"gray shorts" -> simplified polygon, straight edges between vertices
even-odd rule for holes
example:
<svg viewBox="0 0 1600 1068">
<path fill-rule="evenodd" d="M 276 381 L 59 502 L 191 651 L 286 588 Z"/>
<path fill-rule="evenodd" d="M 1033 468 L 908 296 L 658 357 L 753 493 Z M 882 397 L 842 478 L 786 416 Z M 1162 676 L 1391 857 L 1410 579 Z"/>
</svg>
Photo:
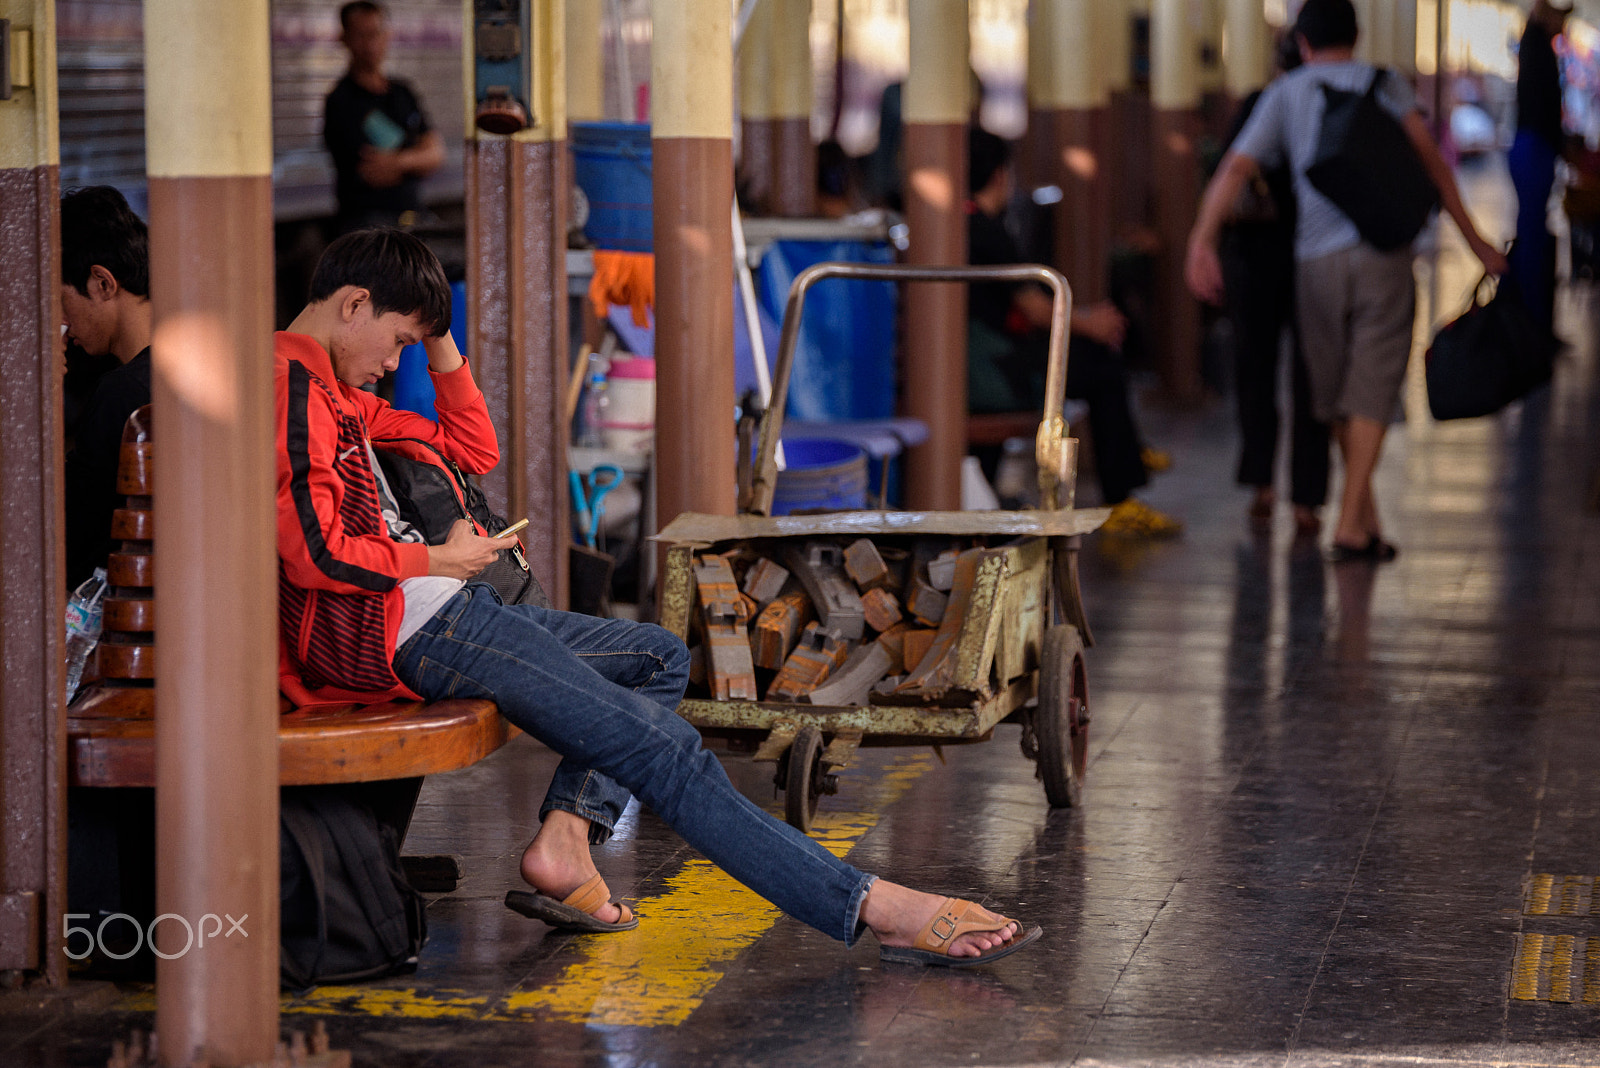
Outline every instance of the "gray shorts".
<svg viewBox="0 0 1600 1068">
<path fill-rule="evenodd" d="M 1384 253 L 1364 244 L 1296 264 L 1297 315 L 1315 417 L 1325 423 L 1360 415 L 1386 425 L 1394 416 L 1413 341 L 1415 286 L 1410 249 Z"/>
</svg>

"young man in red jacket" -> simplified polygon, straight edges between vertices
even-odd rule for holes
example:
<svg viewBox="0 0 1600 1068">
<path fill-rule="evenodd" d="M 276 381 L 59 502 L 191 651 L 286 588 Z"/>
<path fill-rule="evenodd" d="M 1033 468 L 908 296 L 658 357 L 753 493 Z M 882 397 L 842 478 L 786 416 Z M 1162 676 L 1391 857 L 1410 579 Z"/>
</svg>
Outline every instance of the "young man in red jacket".
<svg viewBox="0 0 1600 1068">
<path fill-rule="evenodd" d="M 373 437 L 421 437 L 473 474 L 498 463 L 497 445 L 481 393 L 449 335 L 450 293 L 439 263 L 420 241 L 397 230 L 348 233 L 330 246 L 313 275 L 310 303 L 276 341 L 277 487 L 282 687 L 297 702 L 466 697 L 493 699 L 508 720 L 564 757 L 541 808 L 541 827 L 521 859 L 521 877 L 534 889 L 508 892 L 508 906 L 564 930 L 597 932 L 629 929 L 638 923 L 628 908 L 612 900 L 590 857 L 590 842 L 605 842 L 633 793 L 696 849 L 784 911 L 849 945 L 870 928 L 890 960 L 959 966 L 988 962 L 1028 944 L 1041 934 L 969 902 L 920 893 L 857 870 L 740 795 L 694 729 L 675 712 L 688 678 L 688 653 L 680 639 L 656 626 L 501 603 L 492 586 L 472 581 L 504 545 L 461 520 L 442 544 L 429 546 L 400 518 L 372 454 Z M 437 394 L 438 423 L 393 408 L 361 389 L 396 368 L 403 345 L 424 342 Z"/>
</svg>

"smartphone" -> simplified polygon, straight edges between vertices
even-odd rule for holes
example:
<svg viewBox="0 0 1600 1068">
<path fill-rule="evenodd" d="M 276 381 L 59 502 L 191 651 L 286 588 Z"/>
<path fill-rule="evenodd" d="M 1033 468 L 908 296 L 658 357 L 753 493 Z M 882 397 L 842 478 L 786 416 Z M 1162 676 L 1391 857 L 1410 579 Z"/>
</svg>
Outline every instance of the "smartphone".
<svg viewBox="0 0 1600 1068">
<path fill-rule="evenodd" d="M 525 518 L 508 527 L 494 536 L 496 538 L 506 538 L 511 537 L 529 525 L 529 520 Z"/>
</svg>

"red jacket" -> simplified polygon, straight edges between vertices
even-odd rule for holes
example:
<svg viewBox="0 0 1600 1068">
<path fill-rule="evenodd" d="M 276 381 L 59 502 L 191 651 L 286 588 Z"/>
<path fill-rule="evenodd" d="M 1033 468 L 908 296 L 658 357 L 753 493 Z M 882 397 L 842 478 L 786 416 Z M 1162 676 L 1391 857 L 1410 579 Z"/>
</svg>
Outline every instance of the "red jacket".
<svg viewBox="0 0 1600 1068">
<path fill-rule="evenodd" d="M 328 354 L 307 335 L 280 332 L 275 335 L 276 487 L 280 606 L 280 688 L 297 705 L 377 701 L 417 697 L 393 674 L 392 661 L 404 605 L 399 580 L 428 574 L 427 545 L 393 541 L 384 525 L 366 443 L 372 437 L 411 437 L 429 441 L 469 473 L 484 474 L 499 462 L 498 446 L 484 400 L 466 365 L 450 374 L 433 374 L 439 422 L 393 408 L 376 396 L 338 382 Z"/>
</svg>

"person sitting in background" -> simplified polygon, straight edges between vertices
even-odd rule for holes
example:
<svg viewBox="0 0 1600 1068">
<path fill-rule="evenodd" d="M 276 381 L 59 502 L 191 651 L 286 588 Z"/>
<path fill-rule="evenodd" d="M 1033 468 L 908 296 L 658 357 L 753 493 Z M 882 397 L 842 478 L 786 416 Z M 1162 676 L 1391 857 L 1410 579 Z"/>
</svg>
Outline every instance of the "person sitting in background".
<svg viewBox="0 0 1600 1068">
<path fill-rule="evenodd" d="M 148 229 L 116 189 L 101 185 L 70 192 L 61 200 L 61 305 L 67 340 L 89 357 L 113 357 L 117 366 L 103 374 L 77 415 L 73 428 L 73 447 L 65 458 L 64 489 L 67 588 L 72 589 L 105 565 L 113 546 L 111 530 L 112 515 L 122 501 L 115 488 L 124 425 L 131 413 L 150 402 L 151 386 L 149 268 Z"/>
<path fill-rule="evenodd" d="M 1144 448 L 1132 412 L 1125 370 L 1118 354 L 1127 328 L 1125 317 L 1108 300 L 1073 309 L 1065 396 L 1086 401 L 1103 503 L 1112 506 L 1112 515 L 1101 529 L 1112 534 L 1171 536 L 1182 531 L 1182 523 L 1131 496 L 1149 480 Z M 968 402 L 971 413 L 1042 410 L 1052 298 L 1047 290 L 1033 283 L 982 283 L 969 286 Z M 1023 263 L 1022 253 L 1001 219 L 1015 179 L 1009 145 L 997 136 L 974 126 L 969 133 L 969 261 L 973 266 Z"/>
<path fill-rule="evenodd" d="M 341 42 L 350 54 L 348 70 L 325 100 L 324 141 L 335 165 L 339 232 L 374 226 L 409 225 L 421 209 L 421 180 L 438 169 L 444 161 L 444 144 L 432 127 L 413 88 L 404 80 L 387 75 L 384 69 L 389 43 L 389 28 L 384 8 L 371 0 L 353 0 L 340 8 Z"/>
</svg>

